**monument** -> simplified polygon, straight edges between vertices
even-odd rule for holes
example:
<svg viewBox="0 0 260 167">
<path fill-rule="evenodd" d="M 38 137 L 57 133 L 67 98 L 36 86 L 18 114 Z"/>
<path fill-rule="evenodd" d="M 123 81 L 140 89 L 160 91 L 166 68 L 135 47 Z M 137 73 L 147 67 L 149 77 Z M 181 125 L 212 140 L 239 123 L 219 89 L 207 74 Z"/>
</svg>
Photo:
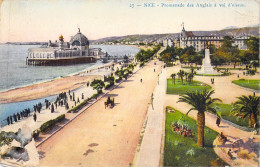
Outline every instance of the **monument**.
<svg viewBox="0 0 260 167">
<path fill-rule="evenodd" d="M 222 74 L 213 69 L 213 66 L 211 65 L 210 52 L 208 44 L 208 42 L 206 42 L 205 57 L 202 62 L 202 64 L 201 69 L 197 71 L 197 74 Z"/>
</svg>

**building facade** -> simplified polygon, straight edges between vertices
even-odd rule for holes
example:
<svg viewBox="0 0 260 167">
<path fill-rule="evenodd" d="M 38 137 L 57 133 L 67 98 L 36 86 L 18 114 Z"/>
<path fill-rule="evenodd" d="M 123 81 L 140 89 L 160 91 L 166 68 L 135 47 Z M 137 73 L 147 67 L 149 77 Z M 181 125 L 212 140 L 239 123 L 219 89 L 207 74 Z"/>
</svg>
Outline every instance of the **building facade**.
<svg viewBox="0 0 260 167">
<path fill-rule="evenodd" d="M 196 52 L 198 52 L 205 49 L 206 42 L 208 42 L 209 46 L 211 44 L 215 45 L 216 48 L 219 48 L 222 44 L 224 36 L 211 35 L 209 36 L 198 36 L 194 35 L 192 31 L 186 31 L 183 24 L 183 28 L 178 38 L 173 39 L 173 45 L 176 47 L 183 48 L 187 47 L 192 46 L 196 49 Z M 245 43 L 245 40 L 249 38 L 249 36 L 243 35 L 242 36 L 234 37 L 233 36 L 233 41 L 234 41 L 232 45 L 234 46 L 238 46 L 238 49 L 245 50 L 247 49 L 247 47 Z M 166 40 L 163 43 L 163 45 L 170 46 Z"/>
<path fill-rule="evenodd" d="M 96 62 L 97 59 L 104 54 L 101 50 L 100 48 L 89 48 L 89 42 L 86 36 L 81 33 L 79 28 L 78 33 L 72 37 L 71 38 L 70 42 L 64 42 L 64 39 L 62 35 L 59 36 L 59 41 L 55 41 L 53 44 L 50 40 L 47 46 L 42 46 L 38 48 L 30 48 L 28 52 L 27 63 L 29 65 L 63 65 L 70 64 L 87 63 Z"/>
</svg>

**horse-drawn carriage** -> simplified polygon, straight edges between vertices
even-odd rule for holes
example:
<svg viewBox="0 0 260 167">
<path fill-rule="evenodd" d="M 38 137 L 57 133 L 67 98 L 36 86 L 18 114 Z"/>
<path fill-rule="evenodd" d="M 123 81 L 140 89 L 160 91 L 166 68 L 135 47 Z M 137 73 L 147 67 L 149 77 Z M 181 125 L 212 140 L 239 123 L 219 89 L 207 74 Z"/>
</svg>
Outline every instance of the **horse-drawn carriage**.
<svg viewBox="0 0 260 167">
<path fill-rule="evenodd" d="M 114 99 L 113 97 L 112 101 L 110 97 L 108 97 L 106 102 L 103 104 L 105 104 L 105 108 L 109 107 L 109 105 L 112 107 L 114 107 Z"/>
</svg>

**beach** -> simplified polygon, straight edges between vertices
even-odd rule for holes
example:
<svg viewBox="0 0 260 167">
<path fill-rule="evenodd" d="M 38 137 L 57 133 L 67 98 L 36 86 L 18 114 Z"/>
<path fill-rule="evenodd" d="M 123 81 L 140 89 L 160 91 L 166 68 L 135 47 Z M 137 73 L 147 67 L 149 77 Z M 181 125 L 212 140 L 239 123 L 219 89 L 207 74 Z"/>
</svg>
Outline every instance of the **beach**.
<svg viewBox="0 0 260 167">
<path fill-rule="evenodd" d="M 96 68 L 77 73 L 71 76 L 68 76 L 61 78 L 54 79 L 54 80 L 41 83 L 18 88 L 9 90 L 8 91 L 0 92 L 0 104 L 3 103 L 10 103 L 15 102 L 26 101 L 45 97 L 53 95 L 56 95 L 62 92 L 68 92 L 69 90 L 73 90 L 79 88 L 87 83 L 92 81 L 95 79 L 99 79 L 103 78 L 103 75 L 107 75 L 114 71 L 111 70 L 111 68 L 113 63 L 108 63 L 103 66 L 97 67 Z M 119 65 L 115 65 L 115 69 L 120 66 Z M 107 70 L 104 68 L 108 68 Z"/>
</svg>

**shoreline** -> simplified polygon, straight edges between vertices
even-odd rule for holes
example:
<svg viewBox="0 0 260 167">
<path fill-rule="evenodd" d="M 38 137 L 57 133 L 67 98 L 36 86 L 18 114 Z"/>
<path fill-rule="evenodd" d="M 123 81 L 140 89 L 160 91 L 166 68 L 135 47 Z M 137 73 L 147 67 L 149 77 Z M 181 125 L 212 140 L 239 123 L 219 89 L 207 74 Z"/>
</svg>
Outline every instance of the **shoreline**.
<svg viewBox="0 0 260 167">
<path fill-rule="evenodd" d="M 105 66 L 106 64 L 110 64 L 108 63 L 95 67 L 91 68 L 93 67 L 91 67 L 87 69 L 81 70 L 77 72 L 72 73 L 65 76 L 59 76 L 54 78 L 38 81 L 36 81 L 32 83 L 21 85 L 15 86 L 13 87 L 0 90 L 0 94 L 5 92 L 18 89 L 30 86 L 37 84 L 40 84 L 52 81 L 59 79 L 68 77 L 76 75 L 80 75 L 78 74 L 83 73 L 90 70 L 94 70 L 99 67 L 102 67 L 103 65 Z M 2 104 L 1 101 L 0 104 Z"/>
<path fill-rule="evenodd" d="M 58 77 L 50 80 L 32 84 L 15 88 L 0 92 L 0 104 L 5 104 L 33 100 L 43 98 L 45 97 L 59 94 L 61 92 L 78 89 L 88 82 L 90 82 L 94 79 L 98 79 L 104 76 L 96 73 L 100 71 L 98 70 L 103 70 L 107 67 L 112 67 L 114 63 L 116 66 L 117 64 L 118 63 L 111 62 L 91 68 L 79 71 L 75 73 L 73 73 L 63 77 Z M 43 90 L 48 89 L 45 91 Z"/>
</svg>

